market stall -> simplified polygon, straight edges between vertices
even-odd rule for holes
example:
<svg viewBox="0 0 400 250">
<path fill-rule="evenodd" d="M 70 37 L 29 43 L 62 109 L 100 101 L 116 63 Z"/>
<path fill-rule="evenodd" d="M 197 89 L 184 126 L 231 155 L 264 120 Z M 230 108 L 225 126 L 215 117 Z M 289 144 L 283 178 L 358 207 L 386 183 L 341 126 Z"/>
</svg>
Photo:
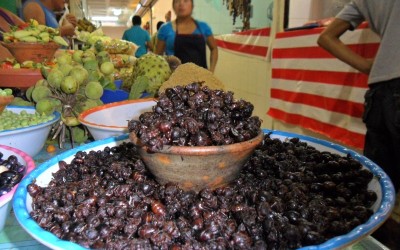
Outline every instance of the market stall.
<svg viewBox="0 0 400 250">
<path fill-rule="evenodd" d="M 362 149 L 364 141 L 365 127 L 362 121 L 364 94 L 367 88 L 367 76 L 359 72 L 335 58 L 318 46 L 316 41 L 323 28 L 277 33 L 272 53 L 272 71 L 270 108 L 267 114 L 276 119 L 314 131 L 349 146 Z M 347 32 L 343 37 L 343 41 L 362 56 L 372 58 L 375 54 L 379 46 L 379 37 L 368 28 L 366 22 L 353 32 Z"/>
<path fill-rule="evenodd" d="M 362 108 L 358 102 L 366 88 L 365 77 L 346 70 L 344 64 L 337 67 L 343 70 L 328 77 L 318 77 L 318 74 L 329 70 L 316 68 L 328 56 L 321 52 L 312 50 L 313 44 L 309 38 L 300 49 L 295 49 L 296 33 L 279 34 L 271 51 L 270 28 L 254 30 L 218 36 L 217 44 L 226 54 L 233 53 L 238 60 L 220 62 L 224 67 L 231 63 L 236 69 L 228 73 L 232 77 L 242 74 L 237 89 L 204 86 L 207 81 L 199 80 L 175 84 L 171 79 L 186 65 L 180 65 L 172 70 L 171 62 L 159 55 L 148 54 L 134 61 L 134 69 L 124 83 L 130 83 L 130 94 L 150 93 L 158 100 L 145 109 L 138 109 L 138 101 L 130 102 L 128 108 L 141 110 L 136 116 L 122 117 L 128 110 L 117 109 L 120 103 L 105 104 L 100 100 L 107 86 L 115 89 L 115 66 L 112 60 L 121 48 L 132 49 L 132 45 L 96 34 L 88 34 L 87 44 L 91 49 L 66 51 L 56 57 L 57 68 L 43 69 L 48 86 L 41 81 L 31 89 L 32 112 L 54 114 L 50 118 L 54 125 L 41 139 L 53 138 L 31 153 L 36 170 L 21 178 L 12 200 L 13 213 L 0 237 L 0 248 L 27 247 L 62 249 L 92 248 L 97 249 L 177 248 L 223 248 L 246 249 L 267 247 L 290 249 L 305 247 L 320 249 L 376 247 L 381 245 L 368 236 L 388 218 L 394 203 L 394 193 L 391 181 L 380 168 L 356 152 L 332 143 L 301 135 L 261 128 L 262 122 L 256 113 L 271 103 L 270 116 L 290 122 L 277 115 L 280 107 L 287 107 L 286 113 L 290 114 L 291 106 L 279 102 L 292 103 L 296 108 L 299 104 L 329 111 L 318 115 L 333 117 L 332 126 L 347 122 L 354 127 L 352 119 L 341 122 L 334 113 L 340 113 L 356 119 L 360 117 Z M 96 137 L 91 127 L 97 129 L 120 129 L 120 136 L 108 134 L 104 137 Z M 322 85 L 298 93 L 288 87 L 293 82 L 293 86 Z M 191 72 L 187 68 L 183 75 L 204 75 L 197 65 Z M 162 73 L 161 86 L 170 81 L 171 87 L 160 93 L 158 82 Z M 96 113 L 108 109 L 117 117 Z M 378 48 L 376 42 L 368 42 L 367 48 Z M 8 157 L 5 172 L 9 171 L 11 164 L 12 159 Z M 10 89 L 6 89 L 4 96 L 14 98 Z M 316 37 L 320 30 L 311 30 L 309 35 Z M 348 129 L 351 133 L 362 132 L 360 128 Z M 214 74 L 201 67 L 210 79 Z M 309 110 L 305 109 L 294 115 L 305 115 Z M 5 127 L 3 135 L 16 127 Z M 307 65 L 310 58 L 317 60 L 313 65 Z M 298 79 L 295 70 L 306 75 Z M 340 133 L 336 131 L 331 138 L 336 139 Z M 50 150 L 48 144 L 60 146 Z M 6 194 L 15 186 L 8 185 Z M 305 127 L 307 121 L 296 124 Z M 358 38 L 350 38 L 356 45 Z M 336 62 L 328 63 L 333 69 Z M 324 166 L 327 158 L 330 165 Z M 342 86 L 348 82 L 351 87 Z M 269 86 L 271 77 L 273 86 Z"/>
</svg>

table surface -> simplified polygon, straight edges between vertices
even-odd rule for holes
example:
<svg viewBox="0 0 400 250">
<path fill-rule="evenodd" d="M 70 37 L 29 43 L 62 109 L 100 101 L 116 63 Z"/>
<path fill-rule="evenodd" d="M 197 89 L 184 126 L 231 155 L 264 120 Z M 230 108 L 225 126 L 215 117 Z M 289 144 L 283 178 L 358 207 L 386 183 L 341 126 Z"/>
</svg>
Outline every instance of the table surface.
<svg viewBox="0 0 400 250">
<path fill-rule="evenodd" d="M 10 214 L 7 219 L 4 229 L 0 233 L 0 249 L 7 249 L 46 250 L 50 249 L 40 243 L 34 239 L 21 227 L 16 219 L 11 208 Z M 388 248 L 383 245 L 372 237 L 368 236 L 361 241 L 345 249 L 348 250 L 388 250 Z M 59 149 L 57 145 L 57 151 L 49 154 L 46 150 L 48 143 L 47 143 L 38 155 L 34 157 L 35 162 L 37 166 L 56 155 L 65 151 L 71 148 L 70 144 L 65 144 L 63 149 Z"/>
</svg>

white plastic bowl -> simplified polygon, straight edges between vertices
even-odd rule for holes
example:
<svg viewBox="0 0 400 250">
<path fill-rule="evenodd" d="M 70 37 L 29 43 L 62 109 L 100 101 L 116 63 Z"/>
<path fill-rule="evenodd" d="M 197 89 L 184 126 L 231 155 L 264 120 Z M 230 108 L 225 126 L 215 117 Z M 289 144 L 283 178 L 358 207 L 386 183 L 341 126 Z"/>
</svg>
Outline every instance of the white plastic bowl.
<svg viewBox="0 0 400 250">
<path fill-rule="evenodd" d="M 33 160 L 30 156 L 23 152 L 17 149 L 3 145 L 0 145 L 0 151 L 3 155 L 3 159 L 7 159 L 8 157 L 12 155 L 16 156 L 18 160 L 22 165 L 26 166 L 26 172 L 24 176 L 28 174 L 35 168 L 35 164 Z M 4 227 L 6 220 L 8 217 L 10 212 L 11 206 L 11 201 L 14 194 L 19 184 L 17 184 L 6 194 L 0 197 L 0 231 L 2 231 Z"/>
<path fill-rule="evenodd" d="M 264 130 L 265 134 L 271 132 L 271 137 L 283 140 L 290 138 L 296 137 L 321 151 L 327 151 L 343 155 L 349 154 L 358 161 L 366 168 L 370 170 L 375 176 L 379 176 L 381 178 L 374 178 L 369 184 L 369 189 L 377 193 L 378 198 L 373 207 L 374 214 L 369 219 L 366 223 L 358 226 L 347 234 L 335 237 L 319 245 L 309 246 L 301 248 L 303 250 L 319 250 L 342 249 L 361 240 L 377 229 L 389 216 L 394 207 L 395 195 L 393 185 L 384 171 L 374 163 L 365 157 L 351 150 L 333 143 L 311 137 L 285 132 Z M 52 174 L 59 169 L 58 162 L 63 161 L 70 163 L 78 151 L 92 151 L 103 150 L 105 146 L 112 147 L 118 145 L 128 140 L 128 134 L 97 141 L 69 150 L 59 155 L 40 165 L 25 178 L 19 185 L 14 198 L 13 207 L 17 220 L 26 231 L 34 238 L 43 244 L 53 249 L 86 249 L 75 243 L 59 239 L 53 234 L 43 229 L 31 218 L 29 214 L 32 209 L 31 205 L 32 199 L 27 192 L 27 186 L 35 180 L 38 185 L 43 187 L 47 186 L 52 178 Z"/>
<path fill-rule="evenodd" d="M 50 132 L 52 125 L 57 122 L 60 118 L 60 112 L 54 112 L 54 118 L 47 122 L 27 127 L 10 130 L 5 130 L 0 132 L 0 144 L 9 146 L 20 150 L 28 154 L 33 157 L 39 153 L 43 147 Z M 7 106 L 6 110 L 10 110 L 16 113 L 19 113 L 24 110 L 31 114 L 35 113 L 35 107 Z"/>
<path fill-rule="evenodd" d="M 79 117 L 79 121 L 86 126 L 95 140 L 99 140 L 128 133 L 128 121 L 132 119 L 137 119 L 141 113 L 152 110 L 152 107 L 156 104 L 155 100 L 151 98 L 146 99 L 128 100 L 103 105 L 92 108 L 81 113 Z"/>
</svg>

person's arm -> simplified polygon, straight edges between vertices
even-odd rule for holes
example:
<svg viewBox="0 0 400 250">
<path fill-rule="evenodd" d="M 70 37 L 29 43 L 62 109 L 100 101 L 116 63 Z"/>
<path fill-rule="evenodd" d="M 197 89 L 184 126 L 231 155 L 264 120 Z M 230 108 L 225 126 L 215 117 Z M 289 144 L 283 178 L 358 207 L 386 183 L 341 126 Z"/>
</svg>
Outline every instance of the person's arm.
<svg viewBox="0 0 400 250">
<path fill-rule="evenodd" d="M 26 5 L 23 10 L 23 19 L 27 22 L 29 22 L 30 19 L 34 19 L 35 20 L 40 24 L 45 25 L 46 23 L 45 15 L 44 12 L 39 4 L 35 2 L 31 2 L 27 4 Z"/>
<path fill-rule="evenodd" d="M 166 47 L 166 42 L 162 40 L 158 40 L 157 43 L 156 47 L 155 54 L 162 55 L 164 54 Z"/>
<path fill-rule="evenodd" d="M 154 52 L 153 49 L 153 43 L 151 41 L 147 41 L 149 42 L 146 42 L 146 45 L 149 52 Z"/>
<path fill-rule="evenodd" d="M 336 19 L 322 32 L 317 41 L 318 45 L 320 46 L 336 57 L 340 60 L 348 64 L 363 73 L 369 74 L 372 66 L 373 60 L 364 58 L 356 53 L 352 50 L 339 39 L 346 31 L 352 28 L 351 23 L 340 19 Z"/>
<path fill-rule="evenodd" d="M 147 39 L 146 43 L 146 47 L 148 52 L 153 52 L 153 44 L 151 40 L 152 40 L 149 34 L 147 34 L 146 41 Z"/>
<path fill-rule="evenodd" d="M 218 59 L 218 48 L 215 40 L 213 35 L 211 35 L 207 37 L 207 44 L 210 50 L 210 71 L 213 72 L 215 71 L 216 66 Z"/>
</svg>

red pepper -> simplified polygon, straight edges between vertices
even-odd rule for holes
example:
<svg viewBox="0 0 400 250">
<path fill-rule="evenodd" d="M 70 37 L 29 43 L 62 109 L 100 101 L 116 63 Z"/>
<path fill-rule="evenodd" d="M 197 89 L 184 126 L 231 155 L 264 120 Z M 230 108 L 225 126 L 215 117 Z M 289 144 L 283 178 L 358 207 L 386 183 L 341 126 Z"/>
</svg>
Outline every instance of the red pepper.
<svg viewBox="0 0 400 250">
<path fill-rule="evenodd" d="M 6 61 L 2 63 L 1 66 L 2 69 L 12 69 L 13 68 L 13 64 L 10 62 Z"/>
<path fill-rule="evenodd" d="M 18 27 L 19 30 L 22 30 L 28 27 L 29 25 L 29 23 L 21 23 L 23 24 L 19 24 Z"/>
</svg>

